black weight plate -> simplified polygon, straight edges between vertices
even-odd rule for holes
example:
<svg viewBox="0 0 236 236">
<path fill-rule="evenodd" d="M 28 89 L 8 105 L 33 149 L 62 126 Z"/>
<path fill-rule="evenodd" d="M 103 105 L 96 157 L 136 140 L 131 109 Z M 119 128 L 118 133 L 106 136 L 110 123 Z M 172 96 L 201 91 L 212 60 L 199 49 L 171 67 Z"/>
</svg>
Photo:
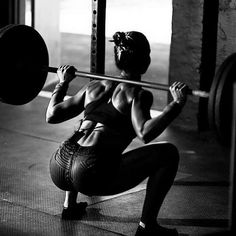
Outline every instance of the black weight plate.
<svg viewBox="0 0 236 236">
<path fill-rule="evenodd" d="M 235 80 L 236 64 L 236 53 L 234 53 L 225 59 L 225 60 L 218 69 L 214 78 L 211 88 L 209 96 L 208 107 L 208 115 L 210 127 L 214 129 L 217 133 L 219 137 L 223 144 L 229 144 L 230 138 L 231 129 L 232 99 L 232 85 Z"/>
<path fill-rule="evenodd" d="M 231 56 L 227 58 L 228 62 L 229 62 L 224 74 L 220 80 L 216 93 L 215 112 L 215 120 L 216 130 L 222 142 L 227 145 L 230 144 L 231 139 L 232 125 L 232 115 L 233 93 L 233 85 L 236 80 L 236 54 L 232 54 Z"/>
<path fill-rule="evenodd" d="M 0 77 L 1 82 L 0 91 L 0 100 L 3 102 L 15 105 L 19 105 L 27 103 L 36 97 L 41 90 L 45 82 L 47 75 L 47 71 L 41 69 L 48 65 L 49 61 L 47 48 L 43 39 L 37 31 L 31 27 L 24 25 L 8 25 L 0 30 L 0 68 L 1 66 Z"/>
</svg>

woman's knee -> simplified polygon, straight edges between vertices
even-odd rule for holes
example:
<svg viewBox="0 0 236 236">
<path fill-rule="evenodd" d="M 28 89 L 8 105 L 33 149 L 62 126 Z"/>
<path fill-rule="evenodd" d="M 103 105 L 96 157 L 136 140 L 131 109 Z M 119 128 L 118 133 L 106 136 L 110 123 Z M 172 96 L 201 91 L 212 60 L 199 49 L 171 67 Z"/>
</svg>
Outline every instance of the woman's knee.
<svg viewBox="0 0 236 236">
<path fill-rule="evenodd" d="M 157 145 L 158 148 L 157 153 L 158 159 L 161 160 L 162 164 L 166 164 L 165 165 L 177 167 L 179 163 L 179 152 L 177 148 L 174 144 L 166 142 L 164 142 L 162 143 Z M 161 149 L 161 153 L 160 151 Z"/>
<path fill-rule="evenodd" d="M 166 152 L 168 159 L 172 165 L 178 166 L 179 162 L 179 153 L 178 149 L 174 144 L 170 143 L 166 143 Z"/>
</svg>

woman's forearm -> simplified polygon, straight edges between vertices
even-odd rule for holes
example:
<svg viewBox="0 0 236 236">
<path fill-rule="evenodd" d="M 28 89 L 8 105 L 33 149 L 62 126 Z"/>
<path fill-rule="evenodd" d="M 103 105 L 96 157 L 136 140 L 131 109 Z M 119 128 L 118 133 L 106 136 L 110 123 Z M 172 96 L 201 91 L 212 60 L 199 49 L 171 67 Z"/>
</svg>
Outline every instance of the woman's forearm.
<svg viewBox="0 0 236 236">
<path fill-rule="evenodd" d="M 61 82 L 56 85 L 51 97 L 52 105 L 55 105 L 63 101 L 68 89 L 69 85 L 69 83 L 65 81 L 63 82 Z"/>
<path fill-rule="evenodd" d="M 161 114 L 156 117 L 152 118 L 148 120 L 143 124 L 142 131 L 142 139 L 143 139 L 145 143 L 147 143 L 151 141 L 161 134 L 166 128 L 180 113 L 182 109 L 182 105 L 181 107 L 177 102 L 171 102 L 171 103 L 167 105 Z"/>
<path fill-rule="evenodd" d="M 59 123 L 65 121 L 74 117 L 80 114 L 84 109 L 84 104 L 85 96 L 86 86 L 81 89 L 77 94 L 65 100 L 64 99 L 66 92 L 67 89 L 63 87 L 59 87 L 59 90 L 57 86 L 56 87 L 54 91 L 56 92 L 54 93 L 53 93 L 46 112 L 46 122 L 51 123 Z"/>
<path fill-rule="evenodd" d="M 47 108 L 46 115 L 46 122 L 51 123 L 52 118 L 55 117 L 55 112 L 57 108 L 57 106 L 56 105 L 61 103 L 62 102 L 63 102 L 65 96 L 68 89 L 68 83 L 66 82 L 61 82 L 56 85 L 54 90 L 51 96 L 51 98 Z"/>
</svg>

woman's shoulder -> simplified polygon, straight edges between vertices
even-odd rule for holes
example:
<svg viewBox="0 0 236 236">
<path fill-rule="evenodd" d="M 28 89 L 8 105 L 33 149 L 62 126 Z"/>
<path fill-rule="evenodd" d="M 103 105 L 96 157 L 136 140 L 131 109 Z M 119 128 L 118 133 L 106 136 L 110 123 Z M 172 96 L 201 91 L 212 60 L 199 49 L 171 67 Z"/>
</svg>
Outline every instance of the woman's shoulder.
<svg viewBox="0 0 236 236">
<path fill-rule="evenodd" d="M 142 99 L 143 98 L 147 98 L 152 99 L 153 98 L 153 94 L 148 90 L 146 90 L 142 88 L 141 89 L 140 87 L 136 89 L 135 94 L 136 97 Z"/>
<path fill-rule="evenodd" d="M 135 95 L 135 99 L 137 102 L 141 102 L 142 104 L 146 104 L 148 106 L 152 104 L 153 102 L 153 94 L 149 91 L 144 89 L 141 89 L 137 90 L 137 91 Z"/>
</svg>

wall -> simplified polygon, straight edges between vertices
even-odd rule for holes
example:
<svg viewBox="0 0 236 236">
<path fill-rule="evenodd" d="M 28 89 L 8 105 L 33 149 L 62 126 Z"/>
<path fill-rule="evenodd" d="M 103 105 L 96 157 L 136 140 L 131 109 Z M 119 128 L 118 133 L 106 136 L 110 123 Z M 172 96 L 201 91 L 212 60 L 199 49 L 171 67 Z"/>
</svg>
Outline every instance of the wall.
<svg viewBox="0 0 236 236">
<path fill-rule="evenodd" d="M 218 68 L 225 58 L 236 51 L 236 0 L 220 0 L 219 9 L 219 15 L 218 30 L 217 57 L 217 68 Z"/>
<path fill-rule="evenodd" d="M 203 9 L 204 0 L 173 0 L 172 34 L 170 54 L 169 81 L 170 85 L 175 81 L 180 81 L 184 82 L 192 88 L 197 89 L 199 88 L 200 75 L 199 70 L 201 62 L 202 31 Z M 198 106 L 199 99 L 192 96 L 188 96 L 188 101 L 182 112 L 179 116 L 174 122 L 175 125 L 179 125 L 183 126 L 187 129 L 198 130 L 197 120 Z"/>
</svg>

